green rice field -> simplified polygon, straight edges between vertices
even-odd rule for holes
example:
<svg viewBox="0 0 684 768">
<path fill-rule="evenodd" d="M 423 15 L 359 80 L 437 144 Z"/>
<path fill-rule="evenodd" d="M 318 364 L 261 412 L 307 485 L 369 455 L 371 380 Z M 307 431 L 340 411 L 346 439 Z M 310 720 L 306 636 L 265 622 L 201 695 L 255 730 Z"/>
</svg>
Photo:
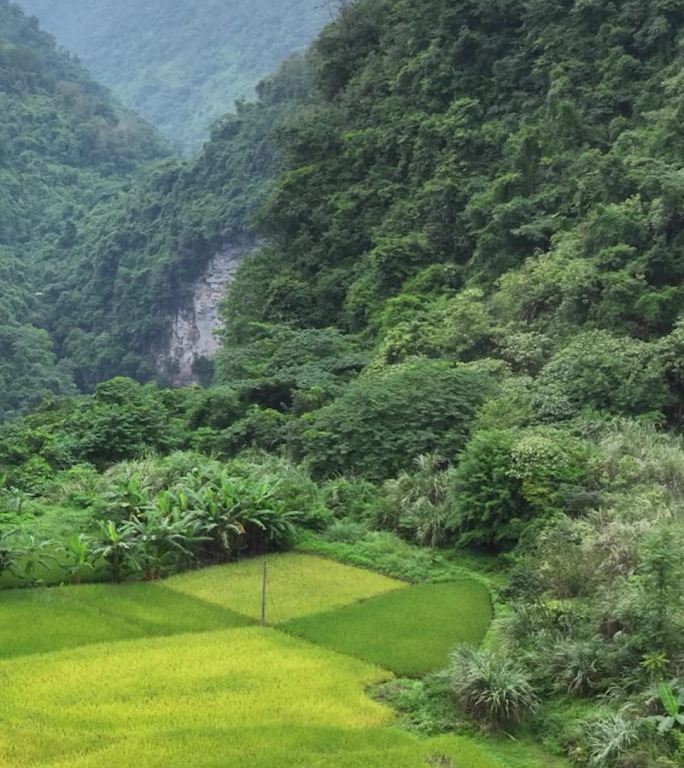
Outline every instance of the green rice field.
<svg viewBox="0 0 684 768">
<path fill-rule="evenodd" d="M 492 618 L 487 589 L 477 582 L 465 579 L 454 583 L 422 584 L 399 590 L 337 610 L 285 623 L 284 629 L 314 642 L 377 664 L 402 675 L 419 675 L 447 666 L 449 651 L 459 642 L 479 645 L 484 637 Z"/>
<path fill-rule="evenodd" d="M 486 629 L 492 612 L 487 592 L 473 582 L 414 586 L 309 555 L 292 554 L 268 557 L 267 628 L 257 624 L 264 559 L 180 575 L 161 583 L 115 586 L 97 585 L 0 593 L 0 679 L 3 691 L 0 712 L 0 768 L 215 768 L 386 768 L 416 768 L 435 765 L 456 768 L 501 768 L 506 765 L 479 744 L 457 736 L 423 739 L 393 727 L 394 712 L 365 693 L 368 686 L 392 677 L 392 670 L 417 671 L 443 665 L 448 648 L 465 634 L 476 641 Z M 388 634 L 372 632 L 372 616 Z"/>
</svg>

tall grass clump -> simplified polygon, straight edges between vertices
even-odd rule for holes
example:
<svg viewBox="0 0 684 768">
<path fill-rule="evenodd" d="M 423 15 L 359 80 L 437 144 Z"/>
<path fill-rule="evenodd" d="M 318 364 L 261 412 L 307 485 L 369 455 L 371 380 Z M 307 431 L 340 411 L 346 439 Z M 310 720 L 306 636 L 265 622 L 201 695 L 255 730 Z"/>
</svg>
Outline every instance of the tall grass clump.
<svg viewBox="0 0 684 768">
<path fill-rule="evenodd" d="M 450 674 L 452 689 L 456 699 L 461 708 L 482 725 L 488 727 L 500 727 L 521 722 L 526 716 L 537 713 L 540 707 L 540 701 L 531 683 L 530 676 L 520 665 L 499 653 L 488 650 L 479 650 L 471 646 L 463 645 L 456 648 L 451 654 Z"/>
</svg>

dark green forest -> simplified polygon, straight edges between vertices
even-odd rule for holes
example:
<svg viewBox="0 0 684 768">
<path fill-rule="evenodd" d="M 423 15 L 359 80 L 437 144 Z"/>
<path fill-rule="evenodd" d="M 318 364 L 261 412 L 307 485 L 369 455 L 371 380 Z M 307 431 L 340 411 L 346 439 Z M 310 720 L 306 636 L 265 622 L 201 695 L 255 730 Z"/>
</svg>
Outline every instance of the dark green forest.
<svg viewBox="0 0 684 768">
<path fill-rule="evenodd" d="M 138 547 L 132 525 L 179 525 L 203 462 L 251 489 L 264 476 L 273 487 L 273 508 L 295 526 L 275 530 L 276 547 L 299 546 L 395 575 L 403 568 L 428 576 L 450 558 L 484 574 L 494 592 L 496 617 L 483 648 L 457 647 L 447 673 L 399 683 L 390 696 L 404 726 L 419 733 L 502 733 L 541 744 L 550 758 L 589 768 L 678 768 L 684 761 L 684 369 L 684 78 L 684 0 L 358 0 L 344 5 L 304 56 L 292 58 L 259 86 L 259 98 L 216 123 L 210 141 L 195 158 L 138 165 L 164 150 L 142 125 L 135 156 L 115 161 L 88 156 L 88 177 L 73 165 L 80 200 L 60 219 L 74 224 L 19 249 L 11 242 L 3 265 L 13 285 L 6 302 L 16 317 L 32 317 L 36 264 L 45 290 L 42 319 L 61 362 L 50 371 L 69 370 L 82 393 L 67 397 L 61 385 L 38 407 L 0 430 L 0 464 L 5 526 L 64 537 L 66 521 L 101 541 L 106 520 Z M 235 238 L 253 238 L 256 248 L 242 265 L 223 303 L 222 343 L 208 388 L 164 389 L 147 352 L 216 247 Z M 151 567 L 155 578 L 178 567 L 160 543 Z M 54 198 L 34 197 L 30 213 L 43 228 Z M 243 541 L 249 553 L 266 545 L 253 530 Z M 40 41 L 35 26 L 0 4 Z M 47 355 L 48 335 L 31 327 Z M 260 505 L 245 489 L 243 510 Z M 135 162 L 136 175 L 119 181 Z"/>
<path fill-rule="evenodd" d="M 226 243 L 250 242 L 256 237 L 250 226 L 251 216 L 265 196 L 278 164 L 270 132 L 290 104 L 306 96 L 310 79 L 303 61 L 295 58 L 283 66 L 279 74 L 259 86 L 260 101 L 241 104 L 236 112 L 217 122 L 202 153 L 190 160 L 169 159 L 157 164 L 130 188 L 97 204 L 86 219 L 76 221 L 68 248 L 68 261 L 47 291 L 46 321 L 60 357 L 71 367 L 78 387 L 87 390 L 110 375 L 125 374 L 144 381 L 160 377 L 152 351 L 168 333 L 175 310 L 184 304 L 211 257 Z M 42 255 L 47 262 L 59 262 L 65 249 L 57 242 Z"/>
<path fill-rule="evenodd" d="M 252 3 L 241 0 L 196 0 L 191 3 L 175 0 L 149 2 L 93 0 L 21 0 L 20 6 L 40 19 L 42 27 L 56 36 L 59 43 L 78 56 L 98 80 L 111 88 L 118 98 L 153 124 L 182 151 L 196 151 L 207 138 L 211 123 L 233 109 L 235 101 L 254 98 L 257 83 L 277 68 L 281 61 L 305 47 L 334 15 L 337 0 L 258 0 Z"/>
<path fill-rule="evenodd" d="M 47 392 L 59 393 L 71 388 L 69 371 L 55 363 L 51 342 L 44 329 L 44 293 L 61 269 L 76 227 L 73 221 L 82 218 L 93 205 L 116 194 L 134 170 L 143 163 L 167 154 L 166 147 L 151 128 L 116 103 L 104 88 L 94 82 L 74 60 L 56 50 L 54 42 L 12 4 L 0 2 L 0 268 L 3 277 L 0 286 L 0 414 L 6 415 L 27 404 L 38 402 Z M 56 262 L 50 262 L 48 255 L 53 250 L 61 254 Z"/>
</svg>

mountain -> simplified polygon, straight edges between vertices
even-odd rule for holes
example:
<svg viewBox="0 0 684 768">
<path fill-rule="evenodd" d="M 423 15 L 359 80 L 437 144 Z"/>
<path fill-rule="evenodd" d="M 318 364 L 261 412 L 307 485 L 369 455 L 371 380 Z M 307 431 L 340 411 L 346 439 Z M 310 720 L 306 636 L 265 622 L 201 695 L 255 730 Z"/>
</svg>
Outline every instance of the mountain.
<svg viewBox="0 0 684 768">
<path fill-rule="evenodd" d="M 201 0 L 191 3 L 180 0 L 157 0 L 143 3 L 127 0 L 114 3 L 103 0 L 24 0 L 21 6 L 39 18 L 43 27 L 55 35 L 60 44 L 78 56 L 99 81 L 110 87 L 121 100 L 156 126 L 178 146 L 185 150 L 196 150 L 207 137 L 211 123 L 233 109 L 234 101 L 253 98 L 257 83 L 277 68 L 281 61 L 306 46 L 325 23 L 331 20 L 335 4 L 313 0 Z"/>
<path fill-rule="evenodd" d="M 304 326 L 336 325 L 345 330 L 368 330 L 390 346 L 410 334 L 400 354 L 494 355 L 533 372 L 581 330 L 600 330 L 646 342 L 670 333 L 684 307 L 684 241 L 682 237 L 682 138 L 679 126 L 684 93 L 678 44 L 682 3 L 595 2 L 576 4 L 554 0 L 457 3 L 360 0 L 316 41 L 313 57 L 319 95 L 317 102 L 293 116 L 279 146 L 288 163 L 260 217 L 262 233 L 271 243 L 246 268 L 234 298 L 235 313 L 258 321 L 276 318 Z M 456 311 L 470 317 L 450 351 L 431 338 Z M 540 349 L 538 361 L 525 361 L 524 342 Z"/>
<path fill-rule="evenodd" d="M 11 413 L 27 403 L 36 402 L 47 393 L 68 390 L 71 385 L 68 370 L 55 364 L 51 342 L 41 326 L 41 306 L 50 280 L 64 269 L 75 220 L 83 218 L 94 204 L 114 193 L 141 164 L 167 154 L 167 149 L 154 130 L 114 101 L 105 89 L 92 81 L 76 61 L 56 49 L 53 39 L 40 30 L 36 21 L 26 17 L 16 5 L 0 1 L 0 267 L 3 273 L 0 295 L 2 362 L 0 366 L 0 415 Z M 60 258 L 52 263 L 45 255 L 51 246 L 60 246 Z"/>
<path fill-rule="evenodd" d="M 259 86 L 259 101 L 239 105 L 237 111 L 215 124 L 209 141 L 195 158 L 188 160 L 169 159 L 152 167 L 127 188 L 101 202 L 74 226 L 69 247 L 69 264 L 46 288 L 46 321 L 59 355 L 73 370 L 79 387 L 89 389 L 110 376 L 123 374 L 142 380 L 154 379 L 187 383 L 196 379 L 203 364 L 217 346 L 213 332 L 219 325 L 217 310 L 227 284 L 243 256 L 253 249 L 255 237 L 250 227 L 251 216 L 266 196 L 279 164 L 270 137 L 289 106 L 306 97 L 310 80 L 304 60 L 293 58 Z M 48 263 L 60 260 L 64 245 L 58 242 L 43 257 Z"/>
<path fill-rule="evenodd" d="M 208 519 L 209 541 L 224 541 L 223 559 L 291 544 L 411 581 L 478 580 L 492 598 L 494 622 L 483 647 L 457 646 L 443 674 L 391 683 L 376 694 L 401 714 L 393 724 L 426 735 L 473 734 L 506 764 L 678 768 L 684 760 L 680 726 L 684 699 L 684 366 L 684 0 L 358 0 L 344 4 L 304 57 L 296 56 L 259 87 L 259 99 L 218 122 L 207 145 L 192 160 L 162 160 L 111 186 L 131 163 L 88 155 L 88 169 L 69 168 L 64 196 L 84 194 L 67 183 L 80 178 L 89 196 L 58 233 L 23 232 L 21 216 L 4 217 L 29 245 L 8 250 L 4 306 L 25 316 L 36 303 L 61 360 L 87 395 L 56 398 L 0 429 L 0 487 L 6 519 L 30 534 L 25 582 L 36 583 L 35 555 L 58 539 L 75 541 L 67 567 L 89 550 L 88 537 L 67 539 L 61 516 L 96 534 L 92 552 L 108 559 L 111 578 L 156 576 L 207 560 L 207 547 L 198 543 L 196 522 Z M 147 380 L 176 378 L 168 352 L 188 328 L 201 335 L 206 299 L 228 281 L 218 354 L 189 366 L 211 386 L 164 389 Z M 52 168 L 36 152 L 24 170 L 37 184 Z M 21 135 L 43 129 L 60 105 L 48 91 L 51 109 L 35 124 L 24 118 Z M 390 647 L 403 643 L 391 616 L 382 635 Z M 16 72 L 6 89 L 18 82 L 21 105 L 32 91 Z M 452 759 L 438 751 L 427 762 L 446 766 Z M 58 122 L 70 136 L 71 112 Z"/>
</svg>

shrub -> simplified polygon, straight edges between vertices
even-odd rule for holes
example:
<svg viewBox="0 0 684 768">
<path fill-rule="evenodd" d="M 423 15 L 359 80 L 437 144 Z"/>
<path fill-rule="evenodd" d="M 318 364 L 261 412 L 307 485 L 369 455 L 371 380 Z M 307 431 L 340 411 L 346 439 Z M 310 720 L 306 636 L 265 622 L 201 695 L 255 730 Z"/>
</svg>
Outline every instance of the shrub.
<svg viewBox="0 0 684 768">
<path fill-rule="evenodd" d="M 552 654 L 551 673 L 551 679 L 555 680 L 556 688 L 575 695 L 586 695 L 599 688 L 604 677 L 603 660 L 604 650 L 602 641 L 596 637 L 591 639 L 568 639 L 558 642 L 555 646 Z"/>
<path fill-rule="evenodd" d="M 644 541 L 641 553 L 641 562 L 638 569 L 638 586 L 641 599 L 640 630 L 649 638 L 650 648 L 675 653 L 681 651 L 682 625 L 682 610 L 684 606 L 684 563 L 682 559 L 682 545 L 684 538 L 669 527 L 663 527 L 651 533 Z"/>
<path fill-rule="evenodd" d="M 573 757 L 579 762 L 592 768 L 612 768 L 619 765 L 621 760 L 629 750 L 637 744 L 640 738 L 639 727 L 637 722 L 623 713 L 596 714 L 578 723 L 574 740 L 576 745 L 572 752 Z"/>
<path fill-rule="evenodd" d="M 629 337 L 616 337 L 604 331 L 596 330 L 579 334 L 550 360 L 542 371 L 536 386 L 537 408 L 540 415 L 551 420 L 573 416 L 582 408 L 591 408 L 619 414 L 639 414 L 662 409 L 669 403 L 670 397 L 665 380 L 663 366 L 656 357 L 655 350 L 645 343 Z"/>
<path fill-rule="evenodd" d="M 564 515 L 557 515 L 545 525 L 543 530 L 539 532 L 534 543 L 534 569 L 538 576 L 544 589 L 550 596 L 562 599 L 591 595 L 601 582 L 602 572 L 600 554 L 592 546 L 595 531 L 587 520 L 576 520 Z"/>
<path fill-rule="evenodd" d="M 516 543 L 523 524 L 533 512 L 522 496 L 521 481 L 509 473 L 515 437 L 511 431 L 490 430 L 477 433 L 467 445 L 451 478 L 448 496 L 453 515 L 451 523 L 458 533 L 460 544 L 500 548 L 506 548 Z"/>
<path fill-rule="evenodd" d="M 617 489 L 627 489 L 633 493 L 634 486 L 645 484 L 659 486 L 673 498 L 679 500 L 684 498 L 684 445 L 681 436 L 664 432 L 659 432 L 653 424 L 627 419 L 614 419 L 602 433 L 599 439 L 600 455 L 600 468 L 605 474 L 611 486 Z"/>
<path fill-rule="evenodd" d="M 339 542 L 352 544 L 364 538 L 368 533 L 368 528 L 360 522 L 341 519 L 343 520 L 335 520 L 327 529 L 323 535 L 325 539 L 331 542 Z"/>
<path fill-rule="evenodd" d="M 346 476 L 341 476 L 328 481 L 322 485 L 322 502 L 336 517 L 350 518 L 354 520 L 378 520 L 384 513 L 385 499 L 377 485 L 365 479 Z"/>
<path fill-rule="evenodd" d="M 180 442 L 180 438 L 171 427 L 168 411 L 162 401 L 159 390 L 150 385 L 143 386 L 129 379 L 120 377 L 98 385 L 92 398 L 84 402 L 82 408 L 74 415 L 70 430 L 77 438 L 76 455 L 100 467 L 129 458 L 138 457 L 150 450 L 169 450 Z"/>
<path fill-rule="evenodd" d="M 529 676 L 523 668 L 510 659 L 489 650 L 478 650 L 469 646 L 459 646 L 452 652 L 450 670 L 451 684 L 458 704 L 471 716 L 485 726 L 502 726 L 520 722 L 528 715 L 536 713 L 539 709 L 540 702 L 530 682 Z"/>
<path fill-rule="evenodd" d="M 302 452 L 316 476 L 328 476 L 350 472 L 374 480 L 386 479 L 409 467 L 414 457 L 434 451 L 446 456 L 455 456 L 465 444 L 474 414 L 494 385 L 492 376 L 486 372 L 467 366 L 454 367 L 446 363 L 422 360 L 391 367 L 379 374 L 365 376 L 352 383 L 336 401 L 307 417 L 307 427 L 302 434 Z"/>
<path fill-rule="evenodd" d="M 93 506 L 98 499 L 97 489 L 100 481 L 100 477 L 94 468 L 88 464 L 78 464 L 58 475 L 54 490 L 50 493 L 50 498 L 61 501 L 67 504 L 83 508 Z"/>
<path fill-rule="evenodd" d="M 277 410 L 252 406 L 247 411 L 244 416 L 225 429 L 219 432 L 207 432 L 201 429 L 193 439 L 193 447 L 200 450 L 214 453 L 222 457 L 230 458 L 235 456 L 243 450 L 253 448 L 268 451 L 276 451 L 285 444 L 289 434 L 288 429 L 291 418 Z"/>
<path fill-rule="evenodd" d="M 578 503 L 585 499 L 591 501 L 593 496 L 586 490 L 590 484 L 589 470 L 592 453 L 588 443 L 577 438 L 567 430 L 551 427 L 535 427 L 520 431 L 511 452 L 510 475 L 520 481 L 522 497 L 539 513 L 557 511 L 570 507 L 577 511 Z"/>
</svg>

